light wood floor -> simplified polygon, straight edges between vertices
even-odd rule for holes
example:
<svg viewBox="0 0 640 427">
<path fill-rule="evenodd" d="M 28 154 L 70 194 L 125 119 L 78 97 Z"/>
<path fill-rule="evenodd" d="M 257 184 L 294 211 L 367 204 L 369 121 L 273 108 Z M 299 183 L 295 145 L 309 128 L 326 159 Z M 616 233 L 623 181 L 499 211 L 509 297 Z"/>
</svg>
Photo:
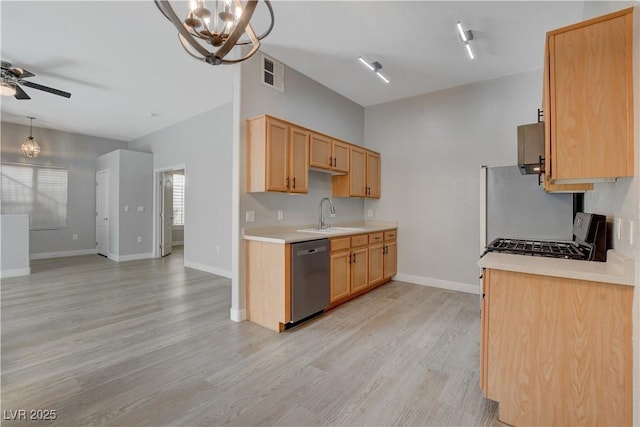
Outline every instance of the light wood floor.
<svg viewBox="0 0 640 427">
<path fill-rule="evenodd" d="M 280 335 L 248 322 L 236 323 L 229 320 L 230 280 L 183 267 L 182 253 L 178 252 L 164 259 L 115 263 L 97 255 L 32 262 L 32 276 L 2 280 L 1 291 L 1 370 L 3 419 L 13 410 L 56 409 L 57 420 L 38 425 L 78 426 L 83 425 L 152 426 L 163 425 L 287 425 L 294 426 L 333 425 L 382 426 L 393 425 L 498 425 L 496 404 L 482 398 L 478 383 L 479 305 L 477 296 L 398 282 L 391 283 Z M 4 420 L 3 425 L 25 425 L 30 422 Z"/>
</svg>

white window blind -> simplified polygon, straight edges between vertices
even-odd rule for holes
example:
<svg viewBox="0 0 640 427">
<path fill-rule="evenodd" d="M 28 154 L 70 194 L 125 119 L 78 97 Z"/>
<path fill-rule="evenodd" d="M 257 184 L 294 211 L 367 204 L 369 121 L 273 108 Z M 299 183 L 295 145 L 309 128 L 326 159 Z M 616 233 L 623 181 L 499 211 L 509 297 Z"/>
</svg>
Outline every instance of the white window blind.
<svg viewBox="0 0 640 427">
<path fill-rule="evenodd" d="M 173 225 L 184 225 L 184 191 L 185 179 L 184 175 L 178 174 L 173 174 Z"/>
<path fill-rule="evenodd" d="M 2 203 L 1 210 L 2 214 L 29 214 L 31 230 L 67 228 L 67 200 L 68 172 L 66 168 L 60 168 L 36 165 L 3 163 L 1 167 L 1 191 Z"/>
</svg>

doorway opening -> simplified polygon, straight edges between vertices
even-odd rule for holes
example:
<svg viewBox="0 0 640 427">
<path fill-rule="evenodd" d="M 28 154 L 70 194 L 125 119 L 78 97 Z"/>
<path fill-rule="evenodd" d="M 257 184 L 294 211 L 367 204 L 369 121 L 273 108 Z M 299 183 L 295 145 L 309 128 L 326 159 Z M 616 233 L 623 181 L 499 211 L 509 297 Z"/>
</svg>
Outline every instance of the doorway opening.
<svg viewBox="0 0 640 427">
<path fill-rule="evenodd" d="M 186 197 L 186 169 L 184 165 L 177 165 L 171 168 L 156 170 L 156 178 L 154 184 L 155 207 L 154 224 L 154 257 L 161 257 L 167 256 L 178 250 L 181 256 L 183 253 L 185 240 L 184 239 L 186 223 L 185 207 Z"/>
</svg>

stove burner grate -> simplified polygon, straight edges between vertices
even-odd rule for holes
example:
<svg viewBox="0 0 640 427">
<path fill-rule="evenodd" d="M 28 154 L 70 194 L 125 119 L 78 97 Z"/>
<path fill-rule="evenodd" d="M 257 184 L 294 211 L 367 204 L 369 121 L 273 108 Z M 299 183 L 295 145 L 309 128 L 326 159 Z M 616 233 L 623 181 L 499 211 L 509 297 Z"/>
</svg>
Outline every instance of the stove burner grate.
<svg viewBox="0 0 640 427">
<path fill-rule="evenodd" d="M 549 257 L 583 260 L 587 260 L 590 255 L 575 242 L 551 241 L 543 241 L 524 239 L 511 239 L 499 238 L 491 242 L 487 248 L 487 252 L 495 252 L 526 255 L 533 255 Z"/>
</svg>

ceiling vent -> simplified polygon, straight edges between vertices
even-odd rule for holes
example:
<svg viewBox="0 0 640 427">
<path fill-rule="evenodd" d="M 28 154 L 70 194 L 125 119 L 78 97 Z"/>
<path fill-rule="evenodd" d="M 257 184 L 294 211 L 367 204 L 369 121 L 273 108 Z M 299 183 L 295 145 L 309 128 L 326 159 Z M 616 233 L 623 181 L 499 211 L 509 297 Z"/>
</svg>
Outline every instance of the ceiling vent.
<svg viewBox="0 0 640 427">
<path fill-rule="evenodd" d="M 281 92 L 284 92 L 284 65 L 263 54 L 262 57 L 262 62 L 263 66 L 261 79 L 264 84 Z"/>
</svg>

